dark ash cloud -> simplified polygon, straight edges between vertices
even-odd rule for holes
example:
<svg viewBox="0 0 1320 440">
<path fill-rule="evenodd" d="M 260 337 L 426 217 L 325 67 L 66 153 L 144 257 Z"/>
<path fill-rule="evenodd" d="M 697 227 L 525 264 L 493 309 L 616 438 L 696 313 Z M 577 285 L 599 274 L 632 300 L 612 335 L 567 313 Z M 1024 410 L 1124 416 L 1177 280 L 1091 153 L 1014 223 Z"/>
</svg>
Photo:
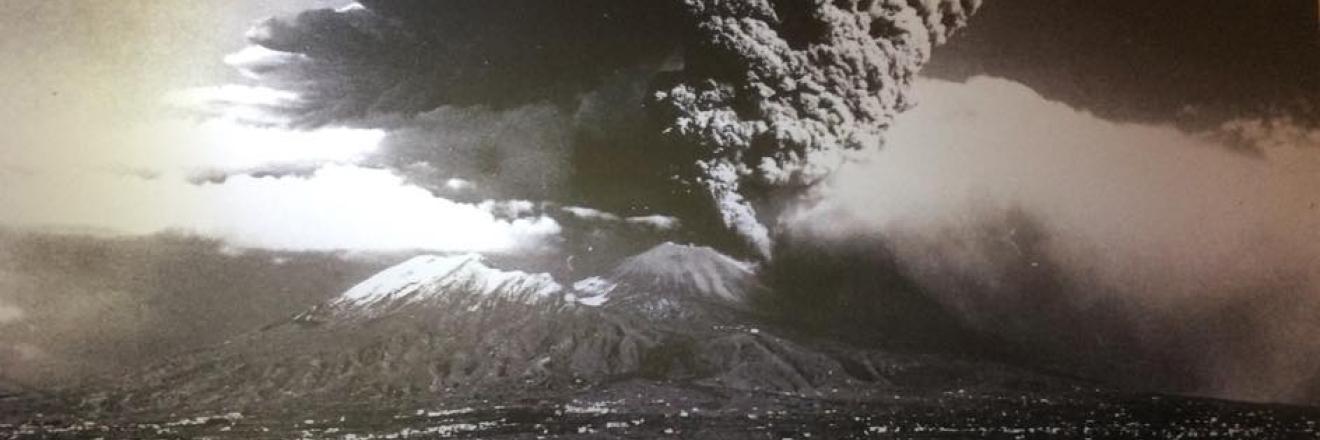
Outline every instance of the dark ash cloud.
<svg viewBox="0 0 1320 440">
<path fill-rule="evenodd" d="M 247 36 L 255 46 L 228 58 L 233 65 L 264 84 L 296 92 L 304 99 L 283 109 L 298 125 L 317 125 L 381 114 L 418 114 L 447 105 L 458 106 L 484 105 L 500 108 L 540 101 L 562 102 L 596 86 L 601 78 L 619 69 L 663 59 L 672 48 L 675 30 L 671 13 L 665 2 L 625 2 L 591 0 L 566 3 L 521 0 L 497 6 L 477 1 L 362 1 L 364 7 L 305 11 L 292 18 L 272 18 L 256 26 Z"/>
<path fill-rule="evenodd" d="M 1266 115 L 1288 115 L 1313 127 L 1320 126 L 1320 74 L 1320 3 L 1310 0 L 1219 0 L 1212 2 L 1196 0 L 996 0 L 987 4 L 964 34 L 944 48 L 925 73 L 942 79 L 964 80 L 978 74 L 1012 78 L 1053 99 L 1117 120 L 1144 122 L 1170 122 L 1199 131 L 1229 120 Z"/>
<path fill-rule="evenodd" d="M 906 2 L 865 0 L 815 3 L 788 1 L 762 2 L 687 1 L 683 6 L 696 28 L 685 46 L 684 69 L 664 79 L 673 85 L 660 86 L 654 97 L 666 131 L 690 147 L 691 184 L 701 188 L 717 207 L 722 221 L 759 256 L 769 259 L 773 230 L 780 212 L 842 164 L 846 151 L 880 147 L 893 116 L 914 104 L 908 89 L 918 70 L 929 60 L 933 48 L 962 26 L 979 5 L 979 1 Z"/>
<path fill-rule="evenodd" d="M 476 181 L 478 187 L 504 185 L 472 176 L 474 170 L 514 184 L 517 197 L 569 197 L 568 202 L 612 203 L 621 197 L 581 186 L 583 175 L 598 189 L 609 174 L 583 168 L 634 164 L 622 186 L 664 188 L 643 190 L 632 198 L 656 201 L 653 206 L 604 206 L 609 211 L 666 209 L 707 230 L 734 250 L 769 259 L 771 238 L 781 212 L 803 201 L 804 194 L 842 162 L 846 151 L 879 147 L 892 117 L 913 104 L 906 90 L 935 47 L 965 24 L 979 0 L 806 2 L 785 0 L 731 2 L 694 0 L 634 3 L 591 1 L 558 4 L 525 1 L 499 7 L 477 2 L 367 1 L 357 7 L 308 11 L 289 19 L 269 19 L 250 31 L 252 46 L 228 60 L 263 86 L 294 92 L 299 97 L 276 111 L 296 126 L 331 124 L 406 124 L 418 127 L 446 127 L 485 112 L 493 124 L 543 115 L 537 126 L 513 127 L 513 138 L 501 134 L 502 128 L 483 126 L 460 139 L 447 132 L 430 139 L 426 128 L 416 135 L 398 134 L 389 166 L 403 168 L 419 163 L 465 169 L 442 170 L 432 179 Z M 539 169 L 512 168 L 518 176 L 502 175 L 506 141 L 517 141 L 516 150 L 538 156 Z M 457 161 L 429 158 L 426 149 Z M 604 157 L 617 159 L 606 163 L 582 161 Z"/>
</svg>

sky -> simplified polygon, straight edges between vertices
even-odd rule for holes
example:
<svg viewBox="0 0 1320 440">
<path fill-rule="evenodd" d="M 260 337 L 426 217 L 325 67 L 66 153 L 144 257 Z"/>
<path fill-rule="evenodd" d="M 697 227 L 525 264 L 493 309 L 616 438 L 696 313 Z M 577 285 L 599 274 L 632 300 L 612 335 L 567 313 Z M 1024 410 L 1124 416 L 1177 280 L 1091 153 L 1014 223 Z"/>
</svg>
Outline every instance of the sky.
<svg viewBox="0 0 1320 440">
<path fill-rule="evenodd" d="M 1 135 L 0 177 L 7 181 L 0 224 L 29 228 L 65 228 L 138 235 L 177 229 L 225 239 L 236 245 L 285 249 L 418 248 L 437 250 L 525 250 L 552 246 L 560 225 L 546 214 L 501 215 L 488 207 L 564 199 L 565 180 L 588 172 L 572 169 L 574 132 L 599 124 L 590 107 L 530 104 L 516 110 L 445 107 L 428 112 L 431 123 L 345 119 L 307 129 L 287 129 L 270 109 L 303 104 L 297 92 L 279 89 L 280 78 L 258 78 L 252 70 L 272 61 L 270 50 L 246 42 L 249 29 L 268 16 L 286 16 L 308 9 L 344 6 L 332 1 L 238 2 L 231 5 L 144 2 L 113 5 L 34 1 L 18 3 L 3 17 L 6 51 L 14 61 L 0 75 L 7 104 L 0 111 L 14 128 Z M 1278 2 L 1252 7 L 1246 3 L 1168 19 L 1192 8 L 1191 4 L 1122 2 L 1103 7 L 1087 2 L 1005 0 L 982 7 L 976 23 L 943 48 L 925 74 L 954 82 L 985 74 L 1021 83 L 1047 97 L 1110 120 L 1172 125 L 1204 133 L 1237 123 L 1224 136 L 1257 136 L 1252 130 L 1286 131 L 1315 119 L 1310 93 L 1317 89 L 1313 12 L 1312 2 Z M 463 173 L 492 160 L 498 161 L 498 172 Z M 608 100 L 608 87 L 585 99 Z M 492 133 L 489 125 L 510 127 Z M 638 215 L 667 214 L 637 210 Z"/>
<path fill-rule="evenodd" d="M 24 1 L 11 5 L 3 16 L 4 50 L 11 60 L 0 74 L 5 105 L 0 111 L 11 127 L 0 138 L 1 203 L 0 224 L 22 228 L 67 229 L 138 235 L 176 230 L 227 239 L 233 246 L 282 249 L 413 249 L 493 251 L 534 247 L 537 237 L 553 235 L 558 226 L 548 218 L 498 219 L 487 209 L 434 197 L 388 171 L 355 166 L 363 156 L 379 148 L 385 134 L 379 130 L 338 127 L 301 131 L 243 123 L 244 114 L 207 114 L 204 103 L 217 101 L 256 104 L 295 98 L 272 90 L 239 85 L 241 74 L 223 61 L 246 46 L 245 33 L 258 20 L 310 8 L 340 5 L 319 1 L 285 2 L 238 2 L 225 5 L 175 1 L 104 4 L 70 1 Z M 210 176 L 279 165 L 308 168 L 304 176 L 240 176 L 228 181 L 207 181 Z"/>
<path fill-rule="evenodd" d="M 944 46 L 897 54 L 922 74 L 869 84 L 883 91 L 911 82 L 911 92 L 892 92 L 871 111 L 837 116 L 862 125 L 886 123 L 884 148 L 862 149 L 844 161 L 810 141 L 850 139 L 816 123 L 836 116 L 768 98 L 759 104 L 768 114 L 800 114 L 805 122 L 758 134 L 803 155 L 768 155 L 742 178 L 717 179 L 727 157 L 705 156 L 699 171 L 672 167 L 678 146 L 725 142 L 709 131 L 663 140 L 642 107 L 684 114 L 683 93 L 704 73 L 736 85 L 721 62 L 747 54 L 673 50 L 671 25 L 616 4 L 618 23 L 555 7 L 525 17 L 475 9 L 456 12 L 510 25 L 496 38 L 482 38 L 480 19 L 417 37 L 355 8 L 295 17 L 299 10 L 346 7 L 335 1 L 148 1 L 96 2 L 18 0 L 0 14 L 0 113 L 10 128 L 0 133 L 0 300 L 0 328 L 28 328 L 0 339 L 0 365 L 19 365 L 40 355 L 93 364 L 75 350 L 91 333 L 106 333 L 112 347 L 150 339 L 171 348 L 195 342 L 206 324 L 177 311 L 199 303 L 198 291 L 217 291 L 213 308 L 291 289 L 273 308 L 304 307 L 385 263 L 353 257 L 364 253 L 459 252 L 543 256 L 556 271 L 564 254 L 602 265 L 661 239 L 712 243 L 734 253 L 742 245 L 713 233 L 741 220 L 827 244 L 869 243 L 899 258 L 898 269 L 964 322 L 1085 371 L 1146 378 L 1148 386 L 1252 400 L 1311 401 L 1320 396 L 1320 344 L 1312 317 L 1320 304 L 1320 19 L 1315 1 L 1183 1 L 990 0 Z M 137 283 L 143 273 L 175 280 L 193 276 L 187 268 L 161 263 L 181 254 L 232 273 L 256 271 L 271 289 L 221 289 L 222 281 Z M 670 187 L 668 176 L 689 173 L 736 188 L 712 196 L 754 214 L 718 217 Z M 54 285 L 55 274 L 106 256 L 127 261 Z M 424 29 L 447 16 L 424 8 L 400 26 Z M 579 34 L 643 27 L 651 31 L 583 42 Z M 825 77 L 794 77 L 769 65 L 767 71 L 789 81 L 756 85 L 767 90 Z M 263 263 L 295 261 L 298 275 L 282 280 Z M 794 41 L 768 51 L 792 60 Z M 811 197 L 776 198 L 806 186 Z M 57 302 L 41 299 L 51 286 L 62 292 Z M 70 325 L 103 314 L 104 324 Z M 658 89 L 668 100 L 646 101 Z"/>
</svg>

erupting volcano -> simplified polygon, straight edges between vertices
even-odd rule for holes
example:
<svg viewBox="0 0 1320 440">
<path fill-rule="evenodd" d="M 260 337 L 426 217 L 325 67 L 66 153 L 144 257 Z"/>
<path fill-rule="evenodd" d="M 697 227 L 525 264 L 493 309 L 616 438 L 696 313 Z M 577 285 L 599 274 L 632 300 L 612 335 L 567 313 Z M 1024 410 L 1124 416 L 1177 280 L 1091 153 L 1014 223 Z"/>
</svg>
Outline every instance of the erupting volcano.
<svg viewBox="0 0 1320 440">
<path fill-rule="evenodd" d="M 170 82 L 160 109 L 134 117 L 128 97 L 155 86 L 137 74 L 166 68 L 116 59 L 138 51 L 171 58 L 210 36 L 151 40 L 153 50 L 89 40 L 74 49 L 21 45 L 21 60 L 109 60 L 87 71 L 132 77 L 134 87 L 53 67 L 0 78 L 38 81 L 25 95 L 34 115 L 53 112 L 65 98 L 88 108 L 66 114 L 116 113 L 59 134 L 21 129 L 0 142 L 47 141 L 56 160 L 1 152 L 0 213 L 0 436 L 15 438 L 532 438 L 560 437 L 805 438 L 811 437 L 1232 438 L 1315 436 L 1320 414 L 1314 407 L 1235 402 L 1203 396 L 1313 405 L 1320 393 L 1314 313 L 1320 310 L 1320 224 L 1317 146 L 1320 52 L 1297 42 L 1314 37 L 1314 21 L 1293 23 L 1290 8 L 1233 0 L 1223 14 L 1190 0 L 1109 10 L 1082 0 L 529 0 L 366 0 L 324 9 L 325 0 L 299 0 L 287 6 L 189 6 L 197 21 L 213 8 L 255 20 L 211 76 Z M 23 9 L 34 16 L 88 17 L 111 12 L 58 2 Z M 157 29 L 169 10 L 134 4 L 123 28 Z M 112 92 L 63 97 L 65 83 Z M 111 158 L 81 158 L 103 137 Z M 50 195 L 14 191 L 25 184 L 52 188 Z M 100 186 L 119 196 L 89 197 L 85 188 Z M 39 21 L 25 31 L 68 33 Z M 1258 76 L 1279 84 L 1234 85 Z"/>
</svg>

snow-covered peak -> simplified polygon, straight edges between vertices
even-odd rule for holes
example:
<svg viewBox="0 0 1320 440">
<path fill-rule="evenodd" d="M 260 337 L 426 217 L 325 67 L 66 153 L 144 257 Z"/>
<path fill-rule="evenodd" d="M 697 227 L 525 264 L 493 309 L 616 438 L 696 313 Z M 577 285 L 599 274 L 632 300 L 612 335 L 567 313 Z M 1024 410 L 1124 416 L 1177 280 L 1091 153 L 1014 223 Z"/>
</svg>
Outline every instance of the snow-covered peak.
<svg viewBox="0 0 1320 440">
<path fill-rule="evenodd" d="M 424 255 L 415 257 L 381 272 L 351 288 L 333 302 L 338 305 L 363 306 L 388 303 L 393 304 L 403 301 L 412 302 L 456 292 L 483 295 L 499 295 L 537 298 L 550 296 L 562 292 L 562 288 L 549 274 L 499 270 L 487 267 L 479 254 L 466 254 L 455 256 Z"/>
<path fill-rule="evenodd" d="M 609 295 L 618 285 L 603 278 L 597 276 L 593 276 L 576 282 L 572 286 L 572 292 L 565 297 L 571 302 L 585 305 L 595 307 L 601 306 L 609 300 Z"/>
<path fill-rule="evenodd" d="M 435 305 L 447 310 L 475 311 L 507 301 L 531 304 L 546 299 L 563 299 L 566 303 L 589 307 L 639 307 L 649 311 L 662 304 L 666 308 L 691 306 L 686 300 L 712 301 L 736 307 L 749 306 L 751 297 L 763 290 L 754 265 L 737 260 L 708 247 L 664 243 L 622 262 L 608 274 L 589 277 L 568 285 L 561 285 L 548 274 L 496 269 L 487 266 L 480 254 L 447 256 L 427 255 L 415 257 L 381 272 L 358 284 L 330 302 L 328 311 L 346 316 L 377 316 L 403 306 Z"/>
<path fill-rule="evenodd" d="M 708 247 L 678 244 L 667 242 L 626 260 L 615 269 L 609 278 L 614 282 L 628 285 L 635 289 L 658 290 L 656 293 L 693 294 L 706 299 L 715 299 L 735 304 L 745 304 L 749 295 L 759 289 L 754 265 L 735 259 Z"/>
</svg>

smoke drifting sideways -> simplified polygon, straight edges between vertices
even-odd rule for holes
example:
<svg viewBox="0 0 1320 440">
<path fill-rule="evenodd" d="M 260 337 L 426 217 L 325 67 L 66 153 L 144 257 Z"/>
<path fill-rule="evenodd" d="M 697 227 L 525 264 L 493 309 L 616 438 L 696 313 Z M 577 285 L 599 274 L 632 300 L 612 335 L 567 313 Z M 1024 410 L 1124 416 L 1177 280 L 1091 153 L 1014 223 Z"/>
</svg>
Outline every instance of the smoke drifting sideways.
<svg viewBox="0 0 1320 440">
<path fill-rule="evenodd" d="M 821 191 L 822 203 L 788 221 L 788 241 L 809 242 L 817 248 L 854 249 L 853 264 L 879 270 L 888 265 L 975 331 L 995 336 L 1029 358 L 1086 376 L 1105 378 L 1133 386 L 1263 401 L 1316 402 L 1320 397 L 1320 321 L 1320 192 L 1320 131 L 1281 119 L 1235 121 L 1208 132 L 1190 133 L 1170 126 L 1112 122 L 1044 98 L 1025 86 L 1007 80 L 979 77 L 964 83 L 924 80 L 915 89 L 923 104 L 895 121 L 887 149 L 845 166 Z M 862 289 L 867 301 L 886 301 L 877 289 Z M 1247 153 L 1234 145 L 1246 142 L 1258 153 Z"/>
<path fill-rule="evenodd" d="M 676 214 L 693 233 L 730 251 L 768 260 L 780 216 L 810 196 L 811 189 L 843 162 L 847 151 L 879 147 L 892 117 L 913 104 L 907 88 L 936 45 L 945 41 L 980 4 L 976 0 L 807 2 L 786 0 L 627 2 L 592 0 L 564 4 L 530 1 L 499 5 L 462 1 L 366 1 L 336 10 L 311 10 L 288 19 L 269 19 L 248 32 L 252 45 L 227 60 L 259 85 L 295 93 L 299 99 L 263 109 L 296 127 L 342 124 L 423 128 L 426 123 L 485 114 L 491 128 L 539 118 L 517 135 L 503 136 L 477 130 L 466 138 L 440 142 L 400 134 L 381 166 L 414 169 L 432 181 L 478 181 L 478 187 L 521 192 L 518 197 L 562 199 L 635 215 Z M 502 173 L 509 151 L 539 156 L 540 172 L 516 172 L 518 179 L 488 178 Z"/>
</svg>

